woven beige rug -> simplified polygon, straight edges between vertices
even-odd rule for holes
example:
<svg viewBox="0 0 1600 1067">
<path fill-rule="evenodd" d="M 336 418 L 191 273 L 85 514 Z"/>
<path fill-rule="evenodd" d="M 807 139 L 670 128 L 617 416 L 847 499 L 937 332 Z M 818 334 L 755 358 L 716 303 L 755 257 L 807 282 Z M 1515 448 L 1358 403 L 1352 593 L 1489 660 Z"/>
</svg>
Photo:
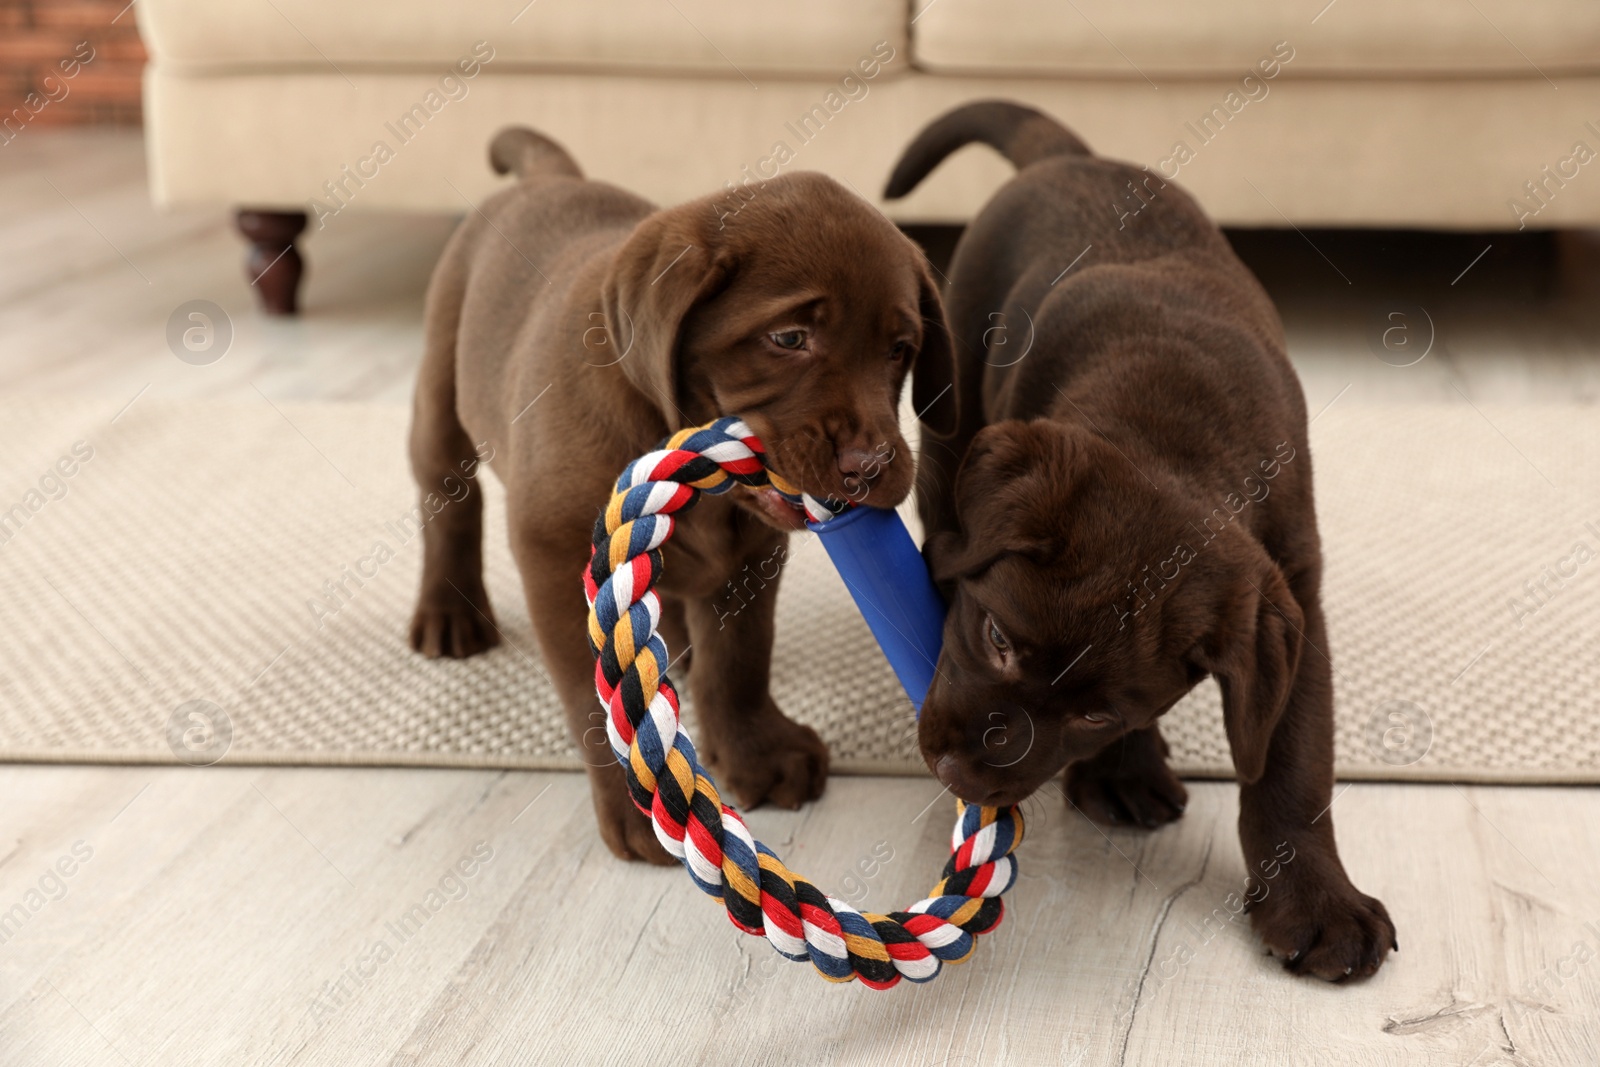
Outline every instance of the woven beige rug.
<svg viewBox="0 0 1600 1067">
<path fill-rule="evenodd" d="M 575 768 L 559 708 L 544 675 L 505 540 L 499 487 L 489 484 L 488 583 L 506 642 L 490 654 L 464 662 L 421 660 L 403 640 L 419 575 L 420 538 L 406 536 L 413 497 L 404 457 L 408 412 L 396 407 L 165 402 L 146 397 L 118 416 L 118 403 L 8 398 L 0 406 L 0 760 Z M 1600 782 L 1600 423 L 1591 407 L 1359 406 L 1346 400 L 1312 426 L 1338 702 L 1338 770 L 1347 778 Z M 782 581 L 773 686 L 781 707 L 822 731 L 840 772 L 919 773 L 910 708 L 820 548 L 807 534 Z M 1176 765 L 1190 776 L 1230 775 L 1216 689 L 1209 681 L 1164 720 Z"/>
</svg>

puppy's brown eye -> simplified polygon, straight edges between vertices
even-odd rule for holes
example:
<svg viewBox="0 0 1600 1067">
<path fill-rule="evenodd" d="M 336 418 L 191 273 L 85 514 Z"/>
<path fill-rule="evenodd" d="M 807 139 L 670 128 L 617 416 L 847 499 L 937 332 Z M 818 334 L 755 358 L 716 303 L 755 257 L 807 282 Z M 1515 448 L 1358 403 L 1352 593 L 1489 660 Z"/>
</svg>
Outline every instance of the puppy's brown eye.
<svg viewBox="0 0 1600 1067">
<path fill-rule="evenodd" d="M 1009 643 L 992 618 L 987 619 L 987 631 L 988 639 L 994 647 L 1004 655 L 1012 649 Z"/>
<path fill-rule="evenodd" d="M 797 329 L 775 332 L 768 335 L 771 342 L 779 348 L 792 351 L 798 351 L 805 348 L 807 337 L 806 331 Z"/>
<path fill-rule="evenodd" d="M 1090 725 L 1098 725 L 1107 721 L 1104 715 L 1092 714 L 1086 714 L 1081 717 L 1081 721 Z"/>
<path fill-rule="evenodd" d="M 893 362 L 900 362 L 908 358 L 911 352 L 911 345 L 905 341 L 900 341 L 895 343 L 890 352 L 890 360 Z"/>
</svg>

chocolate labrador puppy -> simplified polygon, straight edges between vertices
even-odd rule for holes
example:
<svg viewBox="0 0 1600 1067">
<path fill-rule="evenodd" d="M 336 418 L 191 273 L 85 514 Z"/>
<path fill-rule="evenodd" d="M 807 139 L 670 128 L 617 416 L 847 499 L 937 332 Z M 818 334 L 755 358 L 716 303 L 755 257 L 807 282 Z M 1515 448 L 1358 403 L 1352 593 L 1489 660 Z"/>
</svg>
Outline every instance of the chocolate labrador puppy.
<svg viewBox="0 0 1600 1067">
<path fill-rule="evenodd" d="M 914 477 L 896 413 L 910 365 L 951 359 L 937 288 L 917 247 L 869 205 L 824 176 L 801 172 L 662 211 L 615 186 L 587 180 L 562 147 L 530 130 L 513 128 L 494 138 L 490 162 L 518 180 L 467 217 L 450 240 L 431 280 L 410 447 L 412 466 L 427 512 L 423 577 L 409 640 L 425 656 L 468 657 L 498 643 L 482 573 L 482 498 L 470 488 L 480 460 L 488 462 L 507 488 L 509 534 L 544 660 L 587 764 L 601 836 L 618 857 L 672 862 L 632 803 L 609 748 L 594 685 L 581 580 L 593 528 L 623 467 L 674 430 L 730 414 L 741 415 L 765 443 L 772 467 L 812 495 L 891 507 L 909 495 Z M 823 791 L 829 754 L 816 732 L 785 717 L 767 691 L 777 583 L 745 602 L 723 592 L 746 565 L 776 570 L 788 532 L 804 518 L 773 492 L 737 491 L 704 500 L 683 518 L 664 555 L 662 629 L 674 655 L 691 654 L 688 686 L 701 725 L 699 752 L 741 804 L 798 806 Z"/>
<path fill-rule="evenodd" d="M 1319 595 L 1322 570 L 1302 393 L 1286 354 L 1282 326 L 1269 297 L 1190 197 L 1149 170 L 1097 158 L 1054 119 L 1015 104 L 979 102 L 932 122 L 905 151 L 885 191 L 890 198 L 906 194 L 947 155 L 971 141 L 991 145 L 1019 168 L 964 233 L 954 255 L 946 301 L 957 350 L 955 379 L 932 380 L 942 365 L 918 366 L 915 387 L 930 399 L 953 386 L 931 414 L 957 430 L 925 425 L 917 498 L 927 528 L 926 557 L 950 604 L 944 650 L 919 720 L 919 746 L 933 773 L 964 800 L 1015 805 L 1064 770 L 1068 800 L 1097 821 L 1153 827 L 1180 817 L 1188 798 L 1170 768 L 1156 720 L 1208 674 L 1220 682 L 1227 735 L 1241 788 L 1240 834 L 1250 873 L 1253 927 L 1292 970 L 1336 980 L 1375 972 L 1396 940 L 1385 906 L 1352 886 L 1336 851 L 1331 814 L 1333 728 L 1329 649 Z"/>
</svg>

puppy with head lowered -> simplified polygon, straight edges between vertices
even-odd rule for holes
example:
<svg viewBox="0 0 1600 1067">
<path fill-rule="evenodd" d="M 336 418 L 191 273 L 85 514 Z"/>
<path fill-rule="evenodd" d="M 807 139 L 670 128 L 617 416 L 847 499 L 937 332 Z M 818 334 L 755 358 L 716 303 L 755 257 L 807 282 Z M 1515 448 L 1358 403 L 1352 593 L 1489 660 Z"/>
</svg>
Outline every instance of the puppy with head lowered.
<svg viewBox="0 0 1600 1067">
<path fill-rule="evenodd" d="M 495 137 L 490 159 L 518 181 L 467 216 L 447 245 L 430 285 L 410 448 L 414 474 L 425 501 L 442 502 L 425 529 L 424 569 L 410 642 L 426 656 L 468 657 L 498 642 L 482 574 L 482 505 L 469 480 L 486 460 L 507 488 L 509 535 L 544 660 L 587 764 L 600 832 L 621 858 L 672 862 L 632 803 L 610 749 L 595 692 L 581 579 L 593 528 L 621 469 L 672 431 L 726 415 L 741 415 L 764 442 L 772 468 L 809 494 L 890 508 L 910 494 L 914 475 L 896 415 L 910 367 L 951 359 L 938 293 L 920 251 L 872 207 L 824 176 L 798 172 L 763 183 L 731 214 L 712 197 L 663 210 L 611 185 L 585 180 L 564 149 L 528 129 L 510 129 Z M 829 754 L 816 732 L 785 717 L 768 692 L 777 574 L 787 537 L 804 519 L 775 493 L 740 490 L 702 500 L 681 522 L 663 557 L 661 628 L 671 651 L 687 664 L 701 756 L 741 804 L 797 806 L 823 791 Z M 726 590 L 749 567 L 767 581 L 758 595 L 731 597 Z M 949 366 L 928 380 L 948 380 Z"/>
<path fill-rule="evenodd" d="M 931 399 L 917 481 L 927 560 L 950 605 L 939 669 L 921 712 L 918 743 L 930 768 L 958 797 L 988 805 L 1016 804 L 1063 771 L 1068 800 L 1096 821 L 1154 827 L 1182 815 L 1187 792 L 1168 767 L 1158 718 L 1207 675 L 1220 682 L 1227 736 L 1241 789 L 1239 820 L 1254 928 L 1291 970 L 1335 980 L 1374 973 L 1396 941 L 1384 904 L 1354 888 L 1338 857 L 1332 825 L 1333 687 L 1320 594 L 1322 568 L 1301 389 L 1286 355 L 1282 325 L 1267 295 L 1191 198 L 1147 169 L 1095 158 L 1076 137 L 1043 113 L 1009 103 L 979 103 L 956 109 L 925 128 L 900 159 L 885 195 L 903 196 L 950 153 L 972 141 L 993 146 L 1019 168 L 966 230 L 954 254 L 946 300 L 956 352 L 954 379 L 934 379 L 943 365 L 918 366 L 916 392 Z"/>
</svg>

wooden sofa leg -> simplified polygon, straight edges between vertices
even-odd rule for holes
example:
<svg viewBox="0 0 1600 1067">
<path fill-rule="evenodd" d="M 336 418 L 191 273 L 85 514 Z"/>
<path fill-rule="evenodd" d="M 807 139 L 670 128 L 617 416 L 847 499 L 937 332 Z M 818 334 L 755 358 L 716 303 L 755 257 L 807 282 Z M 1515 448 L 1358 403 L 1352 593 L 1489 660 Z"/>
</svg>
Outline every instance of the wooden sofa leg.
<svg viewBox="0 0 1600 1067">
<path fill-rule="evenodd" d="M 296 315 L 298 288 L 304 271 L 303 260 L 295 246 L 295 240 L 308 224 L 305 212 L 260 211 L 243 209 L 236 213 L 236 227 L 250 244 L 246 260 L 246 276 L 257 290 L 264 310 L 269 314 Z"/>
</svg>

